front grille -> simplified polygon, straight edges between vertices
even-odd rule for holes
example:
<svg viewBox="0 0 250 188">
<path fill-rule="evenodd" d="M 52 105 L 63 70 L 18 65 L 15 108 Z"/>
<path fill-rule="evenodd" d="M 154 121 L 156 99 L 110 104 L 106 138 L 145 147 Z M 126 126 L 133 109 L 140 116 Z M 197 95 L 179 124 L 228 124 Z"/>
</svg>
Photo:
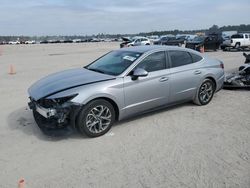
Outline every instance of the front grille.
<svg viewBox="0 0 250 188">
<path fill-rule="evenodd" d="M 52 101 L 54 100 L 48 99 L 41 99 L 36 102 L 41 106 L 45 108 L 54 108 L 56 106 L 56 102 Z"/>
</svg>

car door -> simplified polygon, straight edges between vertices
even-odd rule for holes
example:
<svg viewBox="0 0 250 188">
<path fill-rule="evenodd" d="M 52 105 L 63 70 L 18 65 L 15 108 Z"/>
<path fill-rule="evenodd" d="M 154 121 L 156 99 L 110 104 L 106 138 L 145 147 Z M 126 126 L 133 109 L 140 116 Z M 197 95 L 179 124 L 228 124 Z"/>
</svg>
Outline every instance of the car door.
<svg viewBox="0 0 250 188">
<path fill-rule="evenodd" d="M 141 45 L 145 45 L 147 41 L 147 39 L 142 38 L 141 41 Z"/>
<path fill-rule="evenodd" d="M 135 46 L 140 46 L 141 44 L 141 39 L 136 39 L 134 45 Z"/>
<path fill-rule="evenodd" d="M 244 46 L 250 46 L 250 39 L 248 34 L 244 34 Z"/>
<path fill-rule="evenodd" d="M 215 49 L 215 41 L 211 38 L 213 37 L 207 37 L 205 40 L 205 41 L 204 45 L 205 49 L 211 50 Z"/>
<path fill-rule="evenodd" d="M 153 108 L 159 106 L 166 104 L 168 102 L 169 92 L 169 72 L 168 65 L 166 61 L 166 55 L 164 51 L 156 52 L 151 54 L 146 57 L 132 70 L 130 74 L 124 77 L 124 89 L 125 107 L 125 111 L 127 115 L 133 114 Z M 135 80 L 133 80 L 131 75 L 133 71 L 138 68 L 141 68 L 147 71 L 149 74 L 145 77 L 139 77 Z"/>
<path fill-rule="evenodd" d="M 198 87 L 201 81 L 203 73 L 201 68 L 200 65 L 203 58 L 200 56 L 193 53 L 191 53 L 184 51 L 179 51 L 175 50 L 177 51 L 170 51 L 168 52 L 170 60 L 170 74 L 171 72 L 170 80 L 171 84 L 170 89 L 170 97 L 169 101 L 172 103 L 179 101 L 192 99 L 195 95 Z"/>
</svg>

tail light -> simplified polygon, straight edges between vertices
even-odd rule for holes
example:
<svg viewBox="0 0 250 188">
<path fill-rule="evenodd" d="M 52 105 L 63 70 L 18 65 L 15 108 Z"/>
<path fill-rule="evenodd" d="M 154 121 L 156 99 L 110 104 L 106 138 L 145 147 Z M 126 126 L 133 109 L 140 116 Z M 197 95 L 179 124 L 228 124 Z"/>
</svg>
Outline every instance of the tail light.
<svg viewBox="0 0 250 188">
<path fill-rule="evenodd" d="M 220 66 L 223 70 L 224 69 L 224 65 L 223 62 L 220 62 Z"/>
</svg>

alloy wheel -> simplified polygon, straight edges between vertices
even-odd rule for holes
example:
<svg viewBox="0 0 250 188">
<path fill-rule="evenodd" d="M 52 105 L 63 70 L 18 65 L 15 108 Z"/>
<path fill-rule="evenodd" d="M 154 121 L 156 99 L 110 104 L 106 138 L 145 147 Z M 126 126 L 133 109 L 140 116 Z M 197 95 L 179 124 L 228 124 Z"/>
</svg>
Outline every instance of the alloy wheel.
<svg viewBox="0 0 250 188">
<path fill-rule="evenodd" d="M 199 93 L 199 98 L 201 102 L 202 103 L 206 104 L 207 103 L 210 101 L 213 95 L 213 93 L 214 91 L 212 82 L 208 81 L 206 82 L 205 82 L 201 85 Z"/>
<path fill-rule="evenodd" d="M 107 106 L 103 105 L 99 105 L 97 106 L 96 106 L 90 110 L 86 117 L 86 126 L 88 130 L 92 133 L 96 134 L 100 133 L 104 131 L 108 128 L 110 124 L 112 119 L 112 115 L 110 110 Z"/>
</svg>

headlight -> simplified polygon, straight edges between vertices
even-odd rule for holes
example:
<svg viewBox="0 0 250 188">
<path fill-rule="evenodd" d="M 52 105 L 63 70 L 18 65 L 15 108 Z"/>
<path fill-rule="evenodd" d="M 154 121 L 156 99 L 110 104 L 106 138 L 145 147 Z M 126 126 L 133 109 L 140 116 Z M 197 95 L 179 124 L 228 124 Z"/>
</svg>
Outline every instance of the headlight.
<svg viewBox="0 0 250 188">
<path fill-rule="evenodd" d="M 59 104 L 62 104 L 72 99 L 78 95 L 79 94 L 74 94 L 72 95 L 71 95 L 59 98 L 53 99 L 51 99 L 55 101 Z"/>
<path fill-rule="evenodd" d="M 45 108 L 52 108 L 56 106 L 61 105 L 77 96 L 79 94 L 73 94 L 71 95 L 58 98 L 46 99 L 41 99 L 38 101 L 39 105 L 40 105 Z"/>
</svg>

